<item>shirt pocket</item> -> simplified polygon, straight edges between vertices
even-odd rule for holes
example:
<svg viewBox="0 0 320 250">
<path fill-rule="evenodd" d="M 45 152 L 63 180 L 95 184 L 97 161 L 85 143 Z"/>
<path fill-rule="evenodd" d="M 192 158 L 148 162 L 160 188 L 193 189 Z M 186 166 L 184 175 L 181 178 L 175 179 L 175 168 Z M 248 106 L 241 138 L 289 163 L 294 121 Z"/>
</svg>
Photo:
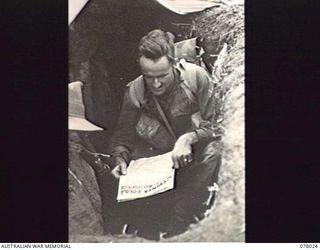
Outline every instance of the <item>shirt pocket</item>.
<svg viewBox="0 0 320 250">
<path fill-rule="evenodd" d="M 162 124 L 157 120 L 153 118 L 151 118 L 146 115 L 142 113 L 142 114 L 136 126 L 136 129 L 137 133 L 143 140 L 157 149 L 161 150 L 165 152 L 172 150 L 175 141 L 173 139 Z"/>
<path fill-rule="evenodd" d="M 160 124 L 157 120 L 153 119 L 142 113 L 140 118 L 136 126 L 136 130 L 139 136 L 147 140 L 152 140 L 155 135 L 157 132 L 160 126 Z"/>
</svg>

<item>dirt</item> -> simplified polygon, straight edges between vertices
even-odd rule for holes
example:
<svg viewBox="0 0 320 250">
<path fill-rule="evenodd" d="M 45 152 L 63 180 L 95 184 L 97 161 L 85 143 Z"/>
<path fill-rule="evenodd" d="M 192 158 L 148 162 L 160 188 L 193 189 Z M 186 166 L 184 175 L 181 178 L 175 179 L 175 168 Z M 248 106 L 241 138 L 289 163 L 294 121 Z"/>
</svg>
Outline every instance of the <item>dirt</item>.
<svg viewBox="0 0 320 250">
<path fill-rule="evenodd" d="M 230 5 L 223 4 L 219 7 L 212 8 L 201 13 L 195 18 L 195 23 L 197 35 L 204 38 L 204 47 L 208 54 L 219 54 L 225 43 L 227 47 L 226 53 L 219 59 L 219 63 L 212 68 L 217 87 L 216 99 L 217 97 L 217 112 L 221 115 L 215 125 L 219 127 L 224 132 L 222 136 L 223 148 L 223 155 L 222 166 L 220 174 L 219 185 L 220 189 L 217 196 L 214 208 L 207 218 L 197 224 L 192 226 L 187 232 L 181 235 L 161 241 L 162 242 L 244 242 L 245 238 L 245 200 L 244 127 L 244 8 L 243 4 L 232 5 L 232 1 L 228 1 Z M 115 236 L 70 235 L 69 242 L 152 242 L 147 240 L 133 236 L 122 235 Z M 217 61 L 213 60 L 209 63 L 213 64 Z"/>
<path fill-rule="evenodd" d="M 222 137 L 223 147 L 223 156 L 219 182 L 220 190 L 219 195 L 216 201 L 216 206 L 211 215 L 198 227 L 184 235 L 179 236 L 175 241 L 203 241 L 226 242 L 243 242 L 245 238 L 245 180 L 244 157 L 244 14 L 243 5 L 234 5 L 228 6 L 224 5 L 219 7 L 208 10 L 201 14 L 196 20 L 198 35 L 205 38 L 207 47 L 210 47 L 210 41 L 216 41 L 217 45 L 215 50 L 210 53 L 220 52 L 225 42 L 227 46 L 226 54 L 222 57 L 220 62 L 215 66 L 213 72 L 220 79 L 217 82 L 217 91 L 216 96 L 220 102 L 221 110 L 221 122 L 217 124 L 224 132 Z"/>
</svg>

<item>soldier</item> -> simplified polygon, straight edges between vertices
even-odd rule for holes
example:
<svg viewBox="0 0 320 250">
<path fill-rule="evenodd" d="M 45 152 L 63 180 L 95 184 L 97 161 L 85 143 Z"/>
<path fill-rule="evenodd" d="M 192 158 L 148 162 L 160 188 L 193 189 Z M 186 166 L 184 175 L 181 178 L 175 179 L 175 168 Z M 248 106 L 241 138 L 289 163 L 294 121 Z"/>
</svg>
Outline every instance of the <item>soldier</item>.
<svg viewBox="0 0 320 250">
<path fill-rule="evenodd" d="M 207 72 L 201 67 L 182 60 L 178 61 L 175 57 L 173 34 L 159 30 L 153 30 L 141 39 L 139 46 L 139 55 L 138 62 L 142 75 L 128 84 L 125 93 L 121 112 L 116 129 L 111 142 L 113 167 L 110 175 L 106 177 L 101 186 L 105 232 L 115 234 L 120 233 L 124 230 L 128 233 L 136 233 L 143 237 L 159 240 L 161 234 L 165 237 L 170 237 L 186 231 L 189 225 L 203 218 L 206 211 L 212 207 L 214 200 L 213 184 L 217 182 L 221 159 L 219 151 L 219 144 L 213 132 L 212 123 L 214 111 L 213 85 Z M 173 166 L 176 170 L 175 189 L 151 197 L 120 203 L 116 202 L 117 185 L 119 176 L 126 174 L 129 162 L 133 159 L 161 154 L 172 150 Z"/>
</svg>

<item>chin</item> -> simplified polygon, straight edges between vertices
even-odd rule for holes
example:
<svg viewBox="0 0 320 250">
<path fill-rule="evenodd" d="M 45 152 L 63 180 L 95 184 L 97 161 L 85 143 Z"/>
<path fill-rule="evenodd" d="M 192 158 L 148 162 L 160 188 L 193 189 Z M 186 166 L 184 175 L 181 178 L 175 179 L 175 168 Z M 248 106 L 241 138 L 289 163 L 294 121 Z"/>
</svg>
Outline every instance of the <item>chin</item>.
<svg viewBox="0 0 320 250">
<path fill-rule="evenodd" d="M 152 92 L 155 96 L 159 96 L 163 94 L 164 94 L 165 91 L 163 90 L 159 91 L 152 91 Z"/>
</svg>

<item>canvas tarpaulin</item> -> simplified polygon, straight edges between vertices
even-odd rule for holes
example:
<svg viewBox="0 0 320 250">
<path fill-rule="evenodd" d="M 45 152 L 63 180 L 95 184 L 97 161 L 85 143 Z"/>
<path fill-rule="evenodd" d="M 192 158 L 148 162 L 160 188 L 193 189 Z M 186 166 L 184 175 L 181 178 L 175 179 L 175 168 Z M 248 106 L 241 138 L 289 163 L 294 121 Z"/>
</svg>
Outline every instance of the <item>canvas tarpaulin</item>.
<svg viewBox="0 0 320 250">
<path fill-rule="evenodd" d="M 208 0 L 209 1 L 197 0 L 156 0 L 157 2 L 173 12 L 182 15 L 184 15 L 196 12 L 203 11 L 203 10 L 220 4 L 221 2 L 220 0 L 216 1 L 212 1 Z"/>
<path fill-rule="evenodd" d="M 202 11 L 205 9 L 221 4 L 221 0 L 209 0 L 205 1 L 201 0 L 154 0 L 169 10 L 175 13 L 180 15 L 184 15 L 196 12 Z M 77 16 L 85 6 L 89 0 L 69 0 L 68 3 L 68 24 L 70 25 Z"/>
</svg>

